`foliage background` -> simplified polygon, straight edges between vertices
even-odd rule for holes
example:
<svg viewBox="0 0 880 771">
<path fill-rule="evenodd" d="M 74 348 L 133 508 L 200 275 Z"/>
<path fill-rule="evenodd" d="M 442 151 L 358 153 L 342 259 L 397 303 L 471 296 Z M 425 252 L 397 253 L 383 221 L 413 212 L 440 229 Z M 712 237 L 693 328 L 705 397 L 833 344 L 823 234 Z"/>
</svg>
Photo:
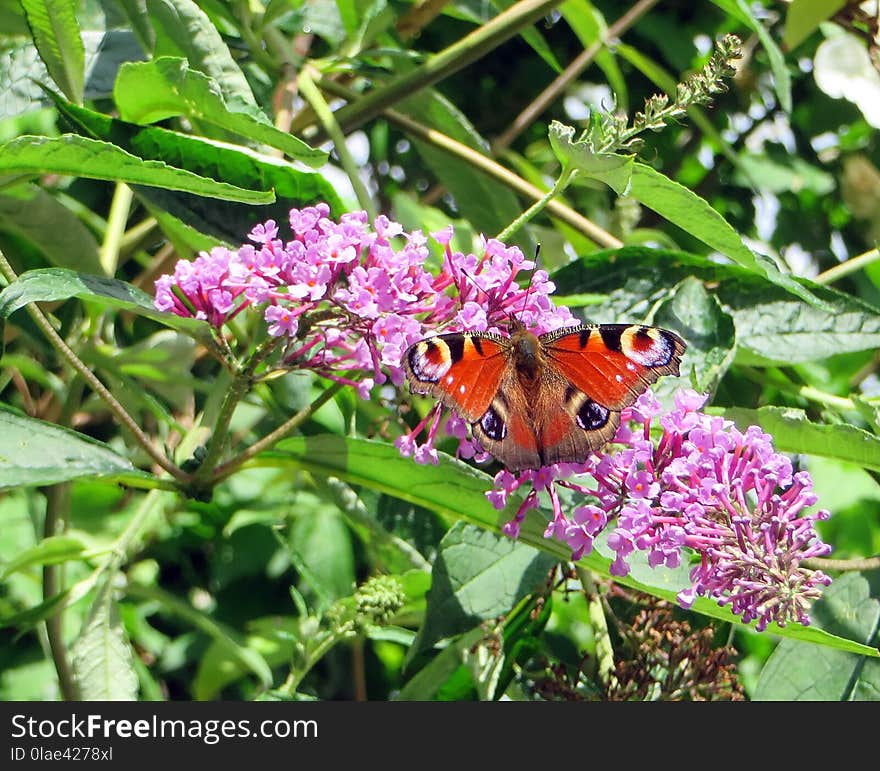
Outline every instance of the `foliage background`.
<svg viewBox="0 0 880 771">
<path fill-rule="evenodd" d="M 253 224 L 326 199 L 337 213 L 363 207 L 427 232 L 453 222 L 460 245 L 501 231 L 551 185 L 560 167 L 547 136 L 551 120 L 585 127 L 590 109 L 634 112 L 705 63 L 715 39 L 731 31 L 743 38 L 743 56 L 729 91 L 644 139 L 638 158 L 703 199 L 677 209 L 666 191 L 619 196 L 596 180 L 573 185 L 513 239 L 529 255 L 537 242 L 562 295 L 590 321 L 652 321 L 690 330 L 686 372 L 720 412 L 743 426 L 757 422 L 814 477 L 821 505 L 833 512 L 822 532 L 839 560 L 858 560 L 880 552 L 880 381 L 880 271 L 874 246 L 880 214 L 880 149 L 870 99 L 880 93 L 875 18 L 844 2 L 612 2 L 426 3 L 345 0 L 44 2 L 1 0 L 0 13 L 0 247 L 11 265 L 0 300 L 5 350 L 0 366 L 1 697 L 5 699 L 532 698 L 546 682 L 574 684 L 553 697 L 600 697 L 596 666 L 607 639 L 625 656 L 623 632 L 642 601 L 604 585 L 608 560 L 598 554 L 583 562 L 599 578 L 606 606 L 566 576 L 550 591 L 547 572 L 566 554 L 542 539 L 535 520 L 517 545 L 498 535 L 502 520 L 483 498 L 491 477 L 447 459 L 436 469 L 401 459 L 390 443 L 414 418 L 405 395 L 390 391 L 371 403 L 342 391 L 304 420 L 295 434 L 199 498 L 180 495 L 22 306 L 38 300 L 63 339 L 174 462 L 182 465 L 207 438 L 230 379 L 207 354 L 198 328 L 148 311 L 153 279 L 213 243 L 239 244 Z M 815 626 L 755 634 L 707 602 L 677 616 L 737 650 L 733 661 L 748 698 L 876 699 L 880 668 L 846 641 L 877 646 L 877 565 L 848 563 L 817 610 Z M 327 391 L 321 380 L 295 373 L 256 386 L 234 415 L 237 454 Z M 366 623 L 353 591 L 377 573 L 397 576 L 404 600 L 392 619 Z M 670 600 L 683 577 L 645 569 L 623 585 Z M 586 49 L 590 59 L 536 114 L 517 117 Z M 731 225 L 729 232 L 711 219 L 708 205 Z"/>
</svg>

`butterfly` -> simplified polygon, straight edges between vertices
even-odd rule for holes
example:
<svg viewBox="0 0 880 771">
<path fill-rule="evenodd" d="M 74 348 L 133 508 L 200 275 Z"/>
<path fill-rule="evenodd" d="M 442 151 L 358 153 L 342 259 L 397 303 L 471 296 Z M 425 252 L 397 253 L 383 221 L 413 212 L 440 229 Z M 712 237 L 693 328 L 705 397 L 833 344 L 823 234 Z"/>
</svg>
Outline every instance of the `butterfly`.
<svg viewBox="0 0 880 771">
<path fill-rule="evenodd" d="M 618 324 L 583 325 L 535 335 L 514 319 L 508 337 L 486 332 L 458 332 L 428 337 L 407 348 L 402 363 L 412 392 L 433 395 L 467 421 L 480 445 L 513 472 L 562 462 L 582 462 L 614 437 L 620 422 L 620 413 L 662 375 L 677 375 L 686 344 L 676 333 L 653 326 Z"/>
</svg>

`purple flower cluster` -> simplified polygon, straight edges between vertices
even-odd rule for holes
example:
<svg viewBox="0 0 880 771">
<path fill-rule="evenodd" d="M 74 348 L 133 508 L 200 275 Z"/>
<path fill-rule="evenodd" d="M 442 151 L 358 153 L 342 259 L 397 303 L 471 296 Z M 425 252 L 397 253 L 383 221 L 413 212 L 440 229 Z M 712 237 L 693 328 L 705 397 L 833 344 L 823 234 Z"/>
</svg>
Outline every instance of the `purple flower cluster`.
<svg viewBox="0 0 880 771">
<path fill-rule="evenodd" d="M 528 482 L 533 486 L 513 520 L 504 529 L 515 538 L 527 510 L 537 506 L 539 490 L 548 492 L 555 513 L 544 534 L 568 543 L 576 560 L 592 550 L 595 538 L 613 518 L 615 525 L 606 542 L 617 555 L 610 567 L 612 575 L 625 576 L 630 570 L 628 560 L 635 551 L 646 551 L 650 566 L 678 567 L 686 546 L 699 558 L 690 571 L 692 586 L 679 594 L 679 603 L 688 608 L 697 595 L 711 598 L 762 630 L 772 621 L 782 626 L 791 621 L 809 624 L 807 609 L 831 578 L 801 565 L 806 558 L 827 555 L 831 548 L 820 540 L 813 526 L 829 516 L 827 511 L 804 512 L 817 502 L 808 472 L 794 472 L 790 459 L 774 450 L 769 436 L 753 425 L 742 433 L 729 421 L 700 412 L 706 398 L 692 391 L 678 392 L 675 410 L 665 414 L 649 390 L 625 414 L 614 443 L 619 447 L 590 457 L 583 465 L 568 464 L 514 475 L 502 470 L 495 478 L 496 488 L 487 495 L 497 508 L 503 508 L 512 492 Z M 582 494 L 589 502 L 564 514 L 556 484 Z M 663 431 L 656 441 L 651 435 L 651 421 L 658 416 Z M 572 474 L 591 476 L 592 484 L 584 484 L 566 477 Z"/>
<path fill-rule="evenodd" d="M 355 386 L 366 399 L 376 383 L 403 383 L 402 355 L 411 344 L 431 333 L 494 329 L 504 326 L 514 314 L 532 328 L 542 332 L 577 323 L 567 308 L 556 308 L 548 297 L 554 287 L 543 270 L 533 272 L 528 290 L 515 282 L 521 271 L 533 271 L 534 263 L 525 259 L 520 249 L 493 239 L 483 241 L 480 255 L 452 250 L 453 227 L 430 235 L 437 246 L 433 252 L 421 231 L 405 232 L 402 226 L 380 215 L 370 227 L 365 211 L 343 214 L 338 221 L 331 219 L 329 206 L 322 204 L 290 212 L 291 239 L 283 240 L 274 220 L 255 227 L 249 235 L 251 242 L 234 251 L 218 247 L 192 261 L 180 260 L 172 273 L 156 280 L 155 304 L 158 309 L 207 321 L 218 330 L 247 308 L 261 312 L 271 336 L 285 341 L 284 365 L 311 370 L 335 381 Z M 424 462 L 437 459 L 432 445 L 441 415 L 432 413 L 427 419 L 434 427 L 426 443 L 419 448 L 414 439 L 419 429 L 397 443 L 401 450 Z M 476 451 L 463 436 L 463 427 L 452 420 L 447 429 L 462 440 L 461 453 L 469 457 Z"/>
</svg>

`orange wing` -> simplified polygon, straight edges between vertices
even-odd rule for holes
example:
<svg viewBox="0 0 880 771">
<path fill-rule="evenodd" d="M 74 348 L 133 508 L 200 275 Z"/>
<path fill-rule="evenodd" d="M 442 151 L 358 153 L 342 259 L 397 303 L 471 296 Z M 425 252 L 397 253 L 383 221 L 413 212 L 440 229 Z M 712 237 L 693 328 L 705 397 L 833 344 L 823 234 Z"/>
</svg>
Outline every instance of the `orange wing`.
<svg viewBox="0 0 880 771">
<path fill-rule="evenodd" d="M 592 400 L 609 409 L 618 411 L 632 404 L 641 393 L 662 375 L 678 375 L 680 361 L 686 345 L 675 333 L 655 327 L 605 324 L 562 329 L 539 337 L 547 356 L 561 375 Z"/>
<path fill-rule="evenodd" d="M 414 392 L 433 395 L 471 424 L 484 416 L 498 391 L 509 359 L 510 345 L 505 338 L 487 333 L 452 333 L 428 338 L 412 345 L 405 353 L 403 359 L 404 370 Z"/>
</svg>

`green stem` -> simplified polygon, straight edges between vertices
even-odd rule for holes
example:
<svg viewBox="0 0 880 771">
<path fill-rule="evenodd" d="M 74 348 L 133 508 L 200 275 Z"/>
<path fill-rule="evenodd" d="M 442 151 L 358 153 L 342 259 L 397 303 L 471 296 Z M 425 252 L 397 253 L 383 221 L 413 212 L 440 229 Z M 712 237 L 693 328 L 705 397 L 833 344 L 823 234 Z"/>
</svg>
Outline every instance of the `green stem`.
<svg viewBox="0 0 880 771">
<path fill-rule="evenodd" d="M 256 369 L 277 346 L 282 338 L 273 338 L 256 350 L 242 369 L 235 374 L 222 404 L 211 436 L 207 444 L 205 456 L 193 476 L 191 483 L 194 488 L 198 488 L 209 478 L 225 447 L 229 428 L 235 409 L 252 384 Z"/>
<path fill-rule="evenodd" d="M 357 101 L 344 107 L 337 112 L 336 117 L 339 124 L 346 131 L 350 131 L 378 115 L 386 108 L 414 93 L 430 86 L 484 56 L 501 44 L 544 16 L 563 0 L 521 0 L 488 22 L 447 48 L 431 56 L 420 66 L 391 80 L 383 86 L 372 91 Z"/>
<path fill-rule="evenodd" d="M 812 386 L 802 385 L 791 382 L 781 373 L 772 369 L 760 370 L 752 367 L 742 366 L 740 372 L 748 379 L 761 385 L 771 385 L 781 391 L 794 397 L 799 397 L 817 403 L 824 406 L 843 411 L 852 411 L 856 409 L 855 405 L 851 399 L 826 392 Z"/>
<path fill-rule="evenodd" d="M 53 661 L 58 679 L 60 695 L 64 701 L 79 700 L 79 689 L 71 666 L 63 631 L 63 608 L 59 608 L 57 612 L 45 619 L 46 632 Z M 48 538 L 63 533 L 66 529 L 66 511 L 69 504 L 69 484 L 58 484 L 46 489 L 46 511 L 43 537 Z M 61 592 L 62 586 L 61 565 L 44 565 L 42 572 L 43 576 L 42 586 L 43 600 L 47 601 Z"/>
<path fill-rule="evenodd" d="M 831 394 L 810 386 L 802 386 L 797 390 L 797 394 L 812 401 L 843 411 L 851 411 L 856 409 L 855 405 L 851 399 Z"/>
<path fill-rule="evenodd" d="M 149 586 L 131 581 L 126 588 L 126 594 L 136 598 L 155 601 L 162 605 L 165 610 L 181 618 L 187 623 L 205 634 L 221 647 L 245 669 L 255 674 L 263 683 L 265 687 L 269 687 L 271 674 L 268 666 L 257 651 L 248 648 L 245 640 L 235 631 L 194 608 L 190 604 L 157 586 Z"/>
<path fill-rule="evenodd" d="M 233 473 L 246 462 L 255 456 L 271 447 L 307 420 L 324 404 L 335 396 L 344 386 L 339 383 L 335 383 L 329 387 L 313 402 L 301 410 L 276 429 L 252 445 L 240 454 L 214 469 L 210 477 L 210 483 L 215 484 Z"/>
<path fill-rule="evenodd" d="M 238 29 L 247 46 L 248 54 L 266 71 L 271 73 L 277 69 L 279 61 L 267 53 L 269 48 L 264 49 L 263 42 L 257 34 L 252 30 L 253 15 L 248 0 L 240 0 L 234 4 L 237 8 L 239 21 Z"/>
<path fill-rule="evenodd" d="M 144 219 L 128 228 L 122 236 L 119 245 L 120 251 L 131 251 L 149 235 L 154 230 L 158 230 L 158 224 L 155 218 L 147 215 Z"/>
<path fill-rule="evenodd" d="M 568 168 L 563 168 L 552 188 L 543 196 L 525 211 L 516 218 L 495 237 L 499 240 L 504 242 L 539 213 L 559 194 L 564 191 L 576 173 L 576 169 Z"/>
<path fill-rule="evenodd" d="M 112 277 L 116 272 L 122 240 L 124 236 L 133 196 L 133 190 L 127 185 L 121 182 L 116 184 L 103 241 L 100 250 L 100 263 L 106 275 Z"/>
<path fill-rule="evenodd" d="M 25 307 L 32 319 L 71 367 L 80 374 L 89 386 L 102 400 L 121 424 L 130 431 L 136 441 L 159 466 L 179 481 L 186 481 L 189 477 L 153 445 L 151 441 L 119 402 L 64 341 L 35 303 L 28 303 Z M 0 251 L 0 270 L 11 283 L 19 277 Z"/>
<path fill-rule="evenodd" d="M 325 637 L 320 641 L 316 647 L 307 652 L 306 660 L 302 666 L 297 668 L 292 668 L 280 690 L 283 694 L 293 697 L 302 681 L 320 659 L 339 642 L 346 638 L 351 633 L 343 632 L 327 632 Z"/>
<path fill-rule="evenodd" d="M 811 569 L 828 570 L 851 571 L 867 571 L 880 569 L 880 556 L 859 559 L 843 559 L 823 558 L 815 557 L 803 560 L 802 565 Z"/>
<path fill-rule="evenodd" d="M 46 619 L 46 633 L 59 683 L 59 691 L 65 701 L 80 699 L 79 689 L 72 670 L 63 631 L 64 611 L 63 607 Z M 46 512 L 43 531 L 44 539 L 65 533 L 69 525 L 70 487 L 67 483 L 54 485 L 46 489 Z M 80 407 L 85 384 L 82 378 L 75 375 L 68 385 L 66 394 L 58 420 L 59 425 L 69 426 L 74 412 Z M 62 570 L 64 566 L 57 564 L 48 564 L 43 567 L 43 600 L 46 601 L 62 592 L 64 582 Z"/>
<path fill-rule="evenodd" d="M 333 501 L 346 516 L 354 523 L 367 529 L 377 546 L 383 546 L 404 555 L 409 562 L 411 568 L 424 571 L 430 571 L 431 565 L 411 544 L 386 530 L 366 506 L 353 488 L 345 482 L 335 477 L 329 476 L 323 482 Z"/>
<path fill-rule="evenodd" d="M 314 111 L 324 130 L 333 143 L 342 166 L 350 180 L 360 205 L 367 212 L 370 221 L 374 221 L 377 215 L 375 206 L 360 176 L 360 170 L 348 149 L 343 132 L 334 114 L 318 89 L 312 77 L 315 71 L 312 67 L 304 67 L 300 71 L 297 81 L 300 94 L 307 101 Z"/>
<path fill-rule="evenodd" d="M 430 144 L 468 163 L 522 196 L 535 200 L 541 199 L 546 193 L 480 152 L 438 131 L 418 122 L 398 111 L 389 108 L 382 111 L 383 117 L 410 135 Z M 550 200 L 547 206 L 548 213 L 565 222 L 599 245 L 605 248 L 621 248 L 622 242 L 559 200 Z M 321 78 L 316 84 L 329 93 L 353 100 L 358 95 L 353 90 L 327 78 Z"/>
<path fill-rule="evenodd" d="M 814 278 L 815 282 L 820 284 L 827 285 L 832 283 L 847 275 L 862 269 L 880 259 L 880 252 L 876 248 L 852 258 L 821 273 Z"/>
<path fill-rule="evenodd" d="M 614 687 L 617 683 L 617 679 L 614 673 L 615 668 L 613 650 L 601 596 L 589 570 L 576 565 L 576 571 L 587 601 L 589 617 L 596 643 L 596 651 L 598 666 L 597 674 L 601 682 L 608 687 Z"/>
</svg>

